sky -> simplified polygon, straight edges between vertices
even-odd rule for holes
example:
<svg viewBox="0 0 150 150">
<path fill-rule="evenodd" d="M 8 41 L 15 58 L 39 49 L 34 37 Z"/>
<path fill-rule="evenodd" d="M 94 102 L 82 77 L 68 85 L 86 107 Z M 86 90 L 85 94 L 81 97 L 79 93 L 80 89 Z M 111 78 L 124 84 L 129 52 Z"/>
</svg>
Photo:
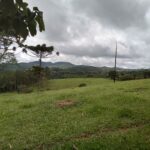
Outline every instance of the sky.
<svg viewBox="0 0 150 150">
<path fill-rule="evenodd" d="M 43 11 L 44 19 L 46 28 L 45 32 L 39 33 L 35 38 L 29 37 L 26 43 L 35 45 L 45 43 L 49 46 L 53 45 L 55 48 L 55 50 L 60 52 L 60 56 L 56 56 L 55 53 L 45 60 L 46 61 L 56 62 L 57 61 L 65 61 L 70 62 L 74 64 L 81 65 L 88 65 L 100 67 L 105 66 L 114 67 L 114 58 L 116 46 L 116 40 L 118 43 L 118 59 L 117 63 L 118 67 L 129 68 L 150 68 L 150 0 L 26 0 L 31 8 L 34 6 L 40 7 L 38 8 Z M 18 54 L 18 60 L 27 62 L 37 60 L 24 54 Z"/>
</svg>

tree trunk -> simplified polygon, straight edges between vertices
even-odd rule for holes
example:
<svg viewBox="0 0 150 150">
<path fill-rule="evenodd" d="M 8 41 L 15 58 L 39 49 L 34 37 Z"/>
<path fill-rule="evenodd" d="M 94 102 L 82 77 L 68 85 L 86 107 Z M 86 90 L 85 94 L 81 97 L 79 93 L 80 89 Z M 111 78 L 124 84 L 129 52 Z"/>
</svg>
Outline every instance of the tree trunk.
<svg viewBox="0 0 150 150">
<path fill-rule="evenodd" d="M 116 82 L 117 70 L 117 48 L 118 50 L 117 44 L 117 40 L 116 42 L 116 46 L 115 59 L 115 63 L 114 74 L 115 72 L 114 79 L 114 84 Z"/>
<path fill-rule="evenodd" d="M 42 66 L 42 53 L 40 53 L 39 64 L 40 69 Z"/>
<path fill-rule="evenodd" d="M 39 67 L 40 71 L 39 69 L 39 79 L 42 80 L 42 71 L 41 73 L 42 69 L 41 71 L 42 65 L 42 53 L 40 52 L 39 65 L 40 69 Z"/>
<path fill-rule="evenodd" d="M 39 66 L 41 69 L 42 65 L 42 59 L 40 57 L 39 62 Z"/>
</svg>

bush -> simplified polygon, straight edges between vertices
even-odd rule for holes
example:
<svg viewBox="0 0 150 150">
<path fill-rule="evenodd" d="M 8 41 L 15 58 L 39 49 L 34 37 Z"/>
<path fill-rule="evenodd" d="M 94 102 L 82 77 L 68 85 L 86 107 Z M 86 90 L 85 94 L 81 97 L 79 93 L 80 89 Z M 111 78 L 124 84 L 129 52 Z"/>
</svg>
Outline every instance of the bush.
<svg viewBox="0 0 150 150">
<path fill-rule="evenodd" d="M 82 83 L 77 87 L 86 87 L 87 85 L 88 84 Z"/>
<path fill-rule="evenodd" d="M 133 117 L 133 113 L 130 109 L 126 108 L 124 108 L 118 112 L 119 118 L 132 118 Z"/>
<path fill-rule="evenodd" d="M 133 76 L 129 75 L 122 75 L 124 76 L 119 76 L 119 80 L 122 81 L 133 80 L 135 78 Z"/>
<path fill-rule="evenodd" d="M 29 93 L 33 92 L 33 89 L 30 88 L 25 85 L 20 85 L 18 88 L 18 93 Z"/>
<path fill-rule="evenodd" d="M 40 83 L 47 78 L 45 75 L 45 73 L 42 68 L 40 71 L 41 71 L 40 77 L 39 75 L 38 68 L 33 68 L 33 69 L 22 71 L 13 71 L 1 72 L 0 75 L 0 92 L 10 92 L 15 91 L 27 93 L 33 92 L 32 91 L 29 87 L 36 85 L 38 83 Z"/>
</svg>

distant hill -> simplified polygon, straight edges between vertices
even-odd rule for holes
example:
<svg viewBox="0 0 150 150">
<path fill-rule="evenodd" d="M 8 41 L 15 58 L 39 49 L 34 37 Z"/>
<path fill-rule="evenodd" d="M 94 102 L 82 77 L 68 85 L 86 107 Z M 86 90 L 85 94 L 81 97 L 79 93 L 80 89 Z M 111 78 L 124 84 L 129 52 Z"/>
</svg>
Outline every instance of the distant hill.
<svg viewBox="0 0 150 150">
<path fill-rule="evenodd" d="M 50 62 L 42 62 L 42 67 L 57 68 L 62 68 L 63 69 L 73 67 L 74 65 L 68 62 L 58 62 L 54 63 Z M 39 64 L 39 62 L 35 61 L 36 62 L 22 63 L 17 64 L 22 68 L 28 69 L 33 67 L 34 66 L 38 66 Z"/>
<path fill-rule="evenodd" d="M 71 63 L 67 62 L 54 62 L 56 63 L 48 62 L 42 62 L 42 66 L 44 67 L 53 68 L 63 69 L 68 70 L 74 72 L 101 72 L 108 73 L 108 72 L 113 70 L 113 68 L 107 67 L 98 67 L 82 65 L 75 65 Z M 17 64 L 2 64 L 0 65 L 0 69 L 1 73 L 3 71 L 7 71 L 24 70 L 29 69 L 33 67 L 34 66 L 38 66 L 39 64 L 38 60 L 33 62 L 26 63 L 22 62 Z M 118 71 L 131 71 L 134 69 L 129 69 L 117 68 Z M 139 70 L 141 70 L 140 68 Z"/>
<path fill-rule="evenodd" d="M 51 69 L 46 69 L 47 71 L 47 76 L 51 79 L 69 78 L 84 77 L 101 77 L 106 78 L 110 77 L 110 71 L 113 71 L 114 69 L 115 68 L 105 67 L 98 67 L 82 65 L 75 65 L 68 62 L 58 62 L 54 63 L 50 62 L 43 62 L 42 65 L 45 69 L 47 67 Z M 140 69 L 132 70 L 134 69 L 129 69 L 117 68 L 118 80 L 122 80 L 137 79 L 150 78 L 150 70 Z M 0 67 L 0 72 L 2 73 L 8 71 L 17 71 L 15 70 L 22 71 L 27 70 L 33 67 L 33 66 L 37 66 L 40 64 L 36 61 L 34 62 L 25 63 L 11 64 L 1 64 Z"/>
<path fill-rule="evenodd" d="M 39 62 L 37 61 L 33 62 L 25 63 L 24 62 L 16 64 L 1 64 L 0 66 L 0 70 L 3 71 L 7 71 L 20 70 L 24 70 L 32 68 L 34 66 L 38 66 L 39 64 Z M 58 62 L 54 63 L 50 62 L 43 62 L 42 65 L 42 67 L 56 68 L 65 69 L 70 68 L 76 66 L 68 62 Z"/>
</svg>

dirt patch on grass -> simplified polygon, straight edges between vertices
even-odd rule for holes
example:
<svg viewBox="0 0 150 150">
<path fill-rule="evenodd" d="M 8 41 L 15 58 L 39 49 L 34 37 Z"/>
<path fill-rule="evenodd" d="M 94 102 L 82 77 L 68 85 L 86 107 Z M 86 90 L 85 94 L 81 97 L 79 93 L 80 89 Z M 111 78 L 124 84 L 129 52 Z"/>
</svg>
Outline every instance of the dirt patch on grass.
<svg viewBox="0 0 150 150">
<path fill-rule="evenodd" d="M 71 100 L 67 99 L 69 100 L 65 100 L 59 101 L 57 102 L 56 105 L 58 108 L 66 108 L 74 106 L 78 103 L 77 102 L 73 100 Z"/>
</svg>

